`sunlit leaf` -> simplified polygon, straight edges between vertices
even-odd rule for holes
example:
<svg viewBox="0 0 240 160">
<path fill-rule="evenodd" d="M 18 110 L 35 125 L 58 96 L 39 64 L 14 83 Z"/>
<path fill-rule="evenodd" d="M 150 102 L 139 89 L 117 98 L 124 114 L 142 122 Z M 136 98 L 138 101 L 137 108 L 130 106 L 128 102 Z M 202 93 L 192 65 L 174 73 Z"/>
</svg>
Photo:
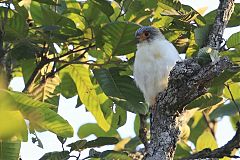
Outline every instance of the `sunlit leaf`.
<svg viewBox="0 0 240 160">
<path fill-rule="evenodd" d="M 105 14 L 109 17 L 114 13 L 114 11 L 111 5 L 111 2 L 110 2 L 106 0 L 90 0 L 93 4 Z"/>
<path fill-rule="evenodd" d="M 97 125 L 98 124 L 92 123 L 88 123 L 83 125 L 79 128 L 79 129 L 77 133 L 79 137 L 80 138 L 84 138 L 92 134 L 98 137 L 108 137 L 106 136 L 112 137 L 116 137 L 116 138 L 120 137 L 119 133 L 114 129 L 110 129 L 110 130 L 106 132 Z"/>
<path fill-rule="evenodd" d="M 225 97 L 231 100 L 233 96 L 234 99 L 240 99 L 240 93 L 239 95 L 240 87 L 240 83 L 232 83 L 234 84 L 229 84 L 229 89 L 227 89 L 227 87 L 224 88 L 223 93 L 224 97 Z"/>
<path fill-rule="evenodd" d="M 45 130 L 48 130 L 60 136 L 65 137 L 71 137 L 73 134 L 73 129 L 70 124 L 59 115 L 57 113 L 50 109 L 51 108 L 55 108 L 55 106 L 50 104 L 34 100 L 23 93 L 6 91 L 2 90 L 1 92 L 7 92 L 14 100 L 16 104 L 16 108 L 23 114 L 24 118 L 28 119 L 32 124 Z"/>
<path fill-rule="evenodd" d="M 69 72 L 72 78 L 76 85 L 78 91 L 78 95 L 79 95 L 81 101 L 85 106 L 93 115 L 98 123 L 98 124 L 104 131 L 108 131 L 110 128 L 110 126 L 106 120 L 101 109 L 100 104 L 100 100 L 96 93 L 95 89 L 90 79 L 90 77 L 89 70 L 83 66 L 81 65 L 74 65 L 70 66 L 69 67 Z"/>
<path fill-rule="evenodd" d="M 1 140 L 5 140 L 14 138 L 18 140 L 28 141 L 28 133 L 26 124 L 22 115 L 19 111 L 6 111 L 2 110 L 4 111 L 0 111 L 0 138 Z"/>
<path fill-rule="evenodd" d="M 125 138 L 123 139 L 116 144 L 114 148 L 115 151 L 120 151 L 125 149 L 125 145 L 132 139 L 130 138 Z"/>
<path fill-rule="evenodd" d="M 186 106 L 187 109 L 198 108 L 203 109 L 209 107 L 210 107 L 219 103 L 222 101 L 222 98 L 211 94 L 212 93 L 207 93 L 203 95 L 193 101 Z"/>
<path fill-rule="evenodd" d="M 205 130 L 207 131 L 204 131 L 198 139 L 196 143 L 196 147 L 197 151 L 200 151 L 206 148 L 215 149 L 218 147 L 217 144 L 216 140 L 215 139 L 211 133 L 212 132 Z"/>
<path fill-rule="evenodd" d="M 197 143 L 195 142 L 199 139 L 198 138 L 207 127 L 206 121 L 205 121 L 201 112 L 199 111 L 195 113 L 193 117 L 189 122 L 188 124 L 191 130 L 189 138 L 189 140 L 195 144 Z"/>
<path fill-rule="evenodd" d="M 139 27 L 138 25 L 132 23 L 124 22 L 115 22 L 107 24 L 103 27 L 101 32 L 102 32 L 103 47 L 104 51 L 110 56 L 111 55 L 117 56 L 115 55 L 123 55 L 136 51 L 136 47 L 135 38 L 134 36 L 135 32 Z"/>
</svg>

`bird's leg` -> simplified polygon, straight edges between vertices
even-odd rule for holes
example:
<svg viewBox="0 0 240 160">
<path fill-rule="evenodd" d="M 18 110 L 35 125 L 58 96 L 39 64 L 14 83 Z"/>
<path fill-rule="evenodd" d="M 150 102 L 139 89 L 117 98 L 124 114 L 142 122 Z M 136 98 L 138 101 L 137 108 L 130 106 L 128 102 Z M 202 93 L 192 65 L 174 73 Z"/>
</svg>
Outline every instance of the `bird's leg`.
<svg viewBox="0 0 240 160">
<path fill-rule="evenodd" d="M 146 151 L 148 146 L 147 133 L 148 132 L 147 128 L 147 124 L 146 119 L 147 121 L 147 115 L 139 114 L 140 118 L 140 124 L 139 133 L 139 137 L 141 141 L 144 145 L 145 147 L 145 151 Z"/>
</svg>

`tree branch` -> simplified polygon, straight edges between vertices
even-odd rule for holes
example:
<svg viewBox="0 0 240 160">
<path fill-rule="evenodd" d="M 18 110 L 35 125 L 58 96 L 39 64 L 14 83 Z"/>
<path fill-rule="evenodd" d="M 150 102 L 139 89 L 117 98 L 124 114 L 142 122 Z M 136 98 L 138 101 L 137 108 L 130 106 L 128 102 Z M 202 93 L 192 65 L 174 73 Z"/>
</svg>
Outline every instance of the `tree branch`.
<svg viewBox="0 0 240 160">
<path fill-rule="evenodd" d="M 218 148 L 214 150 L 212 150 L 208 148 L 201 151 L 197 153 L 193 154 L 187 158 L 183 158 L 182 160 L 191 160 L 195 159 L 212 158 L 222 158 L 226 156 L 226 157 L 235 158 L 240 158 L 239 156 L 232 156 L 231 154 L 234 149 L 239 149 L 240 147 L 240 124 L 238 121 L 237 126 L 237 130 L 234 137 L 226 144 L 220 148 Z"/>
<path fill-rule="evenodd" d="M 150 130 L 151 136 L 150 143 L 147 149 L 147 153 L 143 159 L 150 160 L 172 160 L 175 154 L 176 146 L 179 136 L 180 132 L 179 127 L 179 116 L 183 111 L 185 106 L 195 99 L 207 92 L 207 88 L 213 79 L 221 74 L 224 70 L 229 69 L 233 67 L 233 65 L 228 58 L 225 57 L 213 63 L 208 64 L 204 66 L 201 66 L 198 64 L 196 59 L 187 59 L 183 61 L 177 63 L 172 70 L 170 74 L 168 85 L 167 89 L 160 93 L 157 98 L 157 103 L 155 108 L 150 108 L 151 115 L 150 124 L 151 122 Z M 216 50 L 220 49 L 222 41 L 223 32 L 232 13 L 234 4 L 234 0 L 220 0 L 216 18 L 211 31 L 208 37 L 208 40 L 206 46 L 210 47 Z M 236 137 L 240 140 L 239 136 Z"/>
<path fill-rule="evenodd" d="M 30 86 L 31 86 L 39 72 L 45 65 L 51 62 L 57 62 L 62 58 L 70 55 L 77 52 L 84 51 L 84 53 L 80 55 L 80 56 L 73 60 L 78 60 L 82 58 L 84 55 L 90 48 L 95 47 L 95 45 L 89 45 L 89 46 L 84 48 L 73 50 L 71 50 L 57 57 L 51 58 L 52 59 L 43 58 L 37 65 L 30 77 L 26 84 L 24 90 L 23 88 L 23 92 L 26 92 Z M 69 65 L 71 64 L 65 64 L 63 65 L 55 70 L 55 71 L 47 75 L 47 78 L 53 76 L 53 75 Z"/>
<path fill-rule="evenodd" d="M 208 37 L 207 46 L 208 46 L 216 50 L 218 50 L 221 48 L 221 44 L 223 40 L 222 39 L 224 30 L 226 27 L 229 20 L 234 9 L 234 0 L 220 0 L 220 2 L 219 6 L 217 10 L 217 14 L 212 28 Z"/>
<path fill-rule="evenodd" d="M 196 60 L 192 59 L 187 59 L 181 62 L 177 62 L 177 63 L 171 72 L 170 75 L 168 88 L 159 94 L 157 100 L 157 105 L 156 109 L 151 108 L 152 119 L 151 120 L 151 141 L 148 148 L 147 152 L 146 159 L 151 160 L 159 160 L 157 159 L 167 160 L 172 159 L 176 148 L 176 144 L 178 140 L 178 136 L 180 132 L 178 127 L 178 123 L 179 123 L 177 119 L 179 115 L 183 110 L 186 104 L 188 104 L 192 101 L 205 93 L 206 89 L 214 78 L 220 75 L 224 70 L 229 69 L 234 65 L 225 57 L 219 60 L 218 62 L 209 64 L 203 67 L 198 64 Z"/>
</svg>

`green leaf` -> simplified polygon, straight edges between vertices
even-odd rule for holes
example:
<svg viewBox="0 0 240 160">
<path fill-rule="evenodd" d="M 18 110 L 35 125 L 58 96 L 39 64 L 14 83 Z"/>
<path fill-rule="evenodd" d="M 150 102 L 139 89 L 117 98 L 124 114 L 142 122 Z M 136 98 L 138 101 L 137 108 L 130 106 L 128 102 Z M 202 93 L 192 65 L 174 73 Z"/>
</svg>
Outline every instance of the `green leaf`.
<svg viewBox="0 0 240 160">
<path fill-rule="evenodd" d="M 211 131 L 205 130 L 207 131 L 204 131 L 198 139 L 196 143 L 196 147 L 197 151 L 200 151 L 206 148 L 210 148 L 212 150 L 217 148 L 217 146 L 218 148 L 217 143 L 214 137 L 210 132 Z"/>
<path fill-rule="evenodd" d="M 200 48 L 204 46 L 206 43 L 208 38 L 208 34 L 210 29 L 210 26 L 206 25 L 206 26 L 194 29 L 195 40 L 197 44 Z"/>
<path fill-rule="evenodd" d="M 205 22 L 206 20 L 207 25 L 209 25 L 213 24 L 216 16 L 217 12 L 218 11 L 214 10 L 210 12 L 204 16 Z"/>
<path fill-rule="evenodd" d="M 139 113 L 144 114 L 148 112 L 148 110 L 147 106 L 143 104 L 144 100 L 143 96 L 139 89 L 136 86 L 133 80 L 133 79 L 128 76 L 124 75 L 121 76 L 119 72 L 120 70 L 116 68 L 111 68 L 109 69 L 97 69 L 93 70 L 94 75 L 101 87 L 105 94 L 108 96 L 116 103 L 120 106 L 127 110 L 135 113 Z"/>
<path fill-rule="evenodd" d="M 195 34 L 196 33 L 190 32 L 189 45 L 186 52 L 186 56 L 187 58 L 194 57 L 196 56 L 199 49 L 198 45 L 196 43 L 195 37 L 196 39 Z"/>
<path fill-rule="evenodd" d="M 240 56 L 238 55 L 240 55 L 238 50 L 227 50 L 229 51 L 220 52 L 220 55 L 223 56 L 227 56 L 231 61 L 235 62 L 239 62 L 240 60 Z"/>
<path fill-rule="evenodd" d="M 115 151 L 109 150 L 107 151 L 105 151 L 101 153 L 100 158 L 106 160 L 111 160 L 115 159 L 120 160 L 131 160 L 130 156 L 129 158 L 127 154 L 127 153 Z"/>
<path fill-rule="evenodd" d="M 218 86 L 222 85 L 234 76 L 237 72 L 235 71 L 226 70 L 222 72 L 218 77 L 214 78 L 213 83 L 212 81 L 212 86 L 216 86 L 220 87 Z"/>
<path fill-rule="evenodd" d="M 134 122 L 134 131 L 137 137 L 139 135 L 140 123 L 140 116 L 138 115 L 136 115 Z"/>
<path fill-rule="evenodd" d="M 233 84 L 229 84 L 229 91 L 228 89 L 225 85 L 225 87 L 223 91 L 223 95 L 224 97 L 230 99 L 231 101 L 233 95 L 234 100 L 235 99 L 240 99 L 240 93 L 239 95 L 240 87 L 240 83 L 231 83 Z"/>
<path fill-rule="evenodd" d="M 109 17 L 114 13 L 114 11 L 111 5 L 111 2 L 110 2 L 106 0 L 90 0 L 94 5 L 94 6 L 100 10 Z"/>
<path fill-rule="evenodd" d="M 75 149 L 75 151 L 79 151 L 86 148 L 84 148 L 84 147 L 87 142 L 87 140 L 79 140 L 77 141 L 67 145 L 67 147 L 71 147 L 70 151 L 74 151 Z"/>
<path fill-rule="evenodd" d="M 240 4 L 239 3 L 235 3 L 234 5 L 234 9 L 233 13 L 232 13 L 229 21 L 227 25 L 227 27 L 235 27 L 240 25 L 239 19 L 240 11 Z"/>
<path fill-rule="evenodd" d="M 171 0 L 170 1 L 168 0 L 159 0 L 158 3 L 159 6 L 165 10 L 171 11 L 176 10 L 180 10 L 181 8 L 182 7 L 180 2 L 179 1 L 175 1 Z"/>
<path fill-rule="evenodd" d="M 79 128 L 79 129 L 77 133 L 79 138 L 84 138 L 92 134 L 93 134 L 98 137 L 106 137 L 106 136 L 119 138 L 120 136 L 118 132 L 114 129 L 111 128 L 110 130 L 106 132 L 97 125 L 98 124 L 92 123 L 88 123 L 83 125 Z"/>
<path fill-rule="evenodd" d="M 132 152 L 135 152 L 138 145 L 142 144 L 142 143 L 139 138 L 139 136 L 137 136 L 133 138 L 125 145 L 125 150 Z"/>
<path fill-rule="evenodd" d="M 69 147 L 71 147 L 70 151 L 76 150 L 74 151 L 76 151 L 88 148 L 100 147 L 106 145 L 112 145 L 117 143 L 120 141 L 117 138 L 113 137 L 98 137 L 97 139 L 90 141 L 87 142 L 86 140 L 80 140 L 73 143 L 66 145 Z"/>
<path fill-rule="evenodd" d="M 37 127 L 39 127 L 42 129 L 50 131 L 60 136 L 65 137 L 72 137 L 73 135 L 73 129 L 70 124 L 59 115 L 57 113 L 50 109 L 51 108 L 56 108 L 56 106 L 46 103 L 35 100 L 22 93 L 17 92 L 13 92 L 1 90 L 0 92 L 4 92 L 7 93 L 12 96 L 17 106 L 16 106 L 19 111 L 23 114 L 24 118 L 28 119 L 31 123 Z"/>
<path fill-rule="evenodd" d="M 21 142 L 19 141 L 2 141 L 1 139 L 0 144 L 0 159 L 3 160 L 15 160 L 19 159 L 19 154 L 21 146 Z"/>
<path fill-rule="evenodd" d="M 36 66 L 36 63 L 34 59 L 24 59 L 26 60 L 22 60 L 19 62 L 22 69 L 23 78 L 25 83 L 26 84 L 34 70 Z"/>
<path fill-rule="evenodd" d="M 74 22 L 74 21 L 55 12 L 45 5 L 42 5 L 36 2 L 32 2 L 31 4 L 30 11 L 33 19 L 35 23 L 42 27 L 38 28 L 34 28 L 37 30 L 42 30 L 46 29 L 46 26 L 52 30 L 44 30 L 46 31 L 44 32 L 49 34 L 49 37 L 52 42 L 56 41 L 57 42 L 66 41 L 67 38 L 73 37 L 77 37 L 82 35 L 84 33 L 79 29 L 77 28 L 75 23 Z M 57 31 L 56 28 L 59 28 Z M 45 18 L 48 17 L 47 19 Z"/>
<path fill-rule="evenodd" d="M 66 68 L 62 69 L 59 73 L 59 76 L 61 80 L 61 82 L 59 86 L 58 87 L 60 91 L 61 94 L 66 98 L 70 98 L 76 95 L 77 95 L 77 89 L 75 84 L 69 73 L 69 72 L 68 68 Z"/>
<path fill-rule="evenodd" d="M 235 27 L 240 25 L 239 18 L 240 9 L 240 5 L 239 3 L 235 3 L 234 8 L 234 10 L 229 21 L 228 22 L 227 27 Z M 210 12 L 204 16 L 205 20 L 206 20 L 207 24 L 213 24 L 217 13 L 217 10 L 214 10 Z"/>
<path fill-rule="evenodd" d="M 227 116 L 231 116 L 237 113 L 238 111 L 237 107 L 236 106 L 233 102 L 229 102 L 231 103 L 223 104 L 221 105 L 217 108 L 210 114 L 210 118 L 213 120 L 220 117 Z M 240 106 L 240 102 L 238 101 L 236 101 L 237 105 Z"/>
<path fill-rule="evenodd" d="M 28 41 L 24 40 L 21 41 L 14 45 L 14 46 L 11 50 L 11 54 L 15 59 L 19 60 L 30 59 L 35 58 L 35 55 L 38 50 L 38 48 L 36 48 L 33 44 Z"/>
<path fill-rule="evenodd" d="M 50 5 L 58 5 L 52 0 L 34 0 L 32 1 L 36 1 L 36 2 Z"/>
<path fill-rule="evenodd" d="M 192 151 L 191 147 L 190 147 L 184 142 L 178 142 L 177 145 L 177 147 L 174 158 L 179 159 L 180 159 L 190 156 Z"/>
<path fill-rule="evenodd" d="M 228 48 L 233 48 L 240 45 L 240 32 L 239 32 L 232 34 L 228 39 L 226 45 L 227 43 Z"/>
<path fill-rule="evenodd" d="M 196 142 L 198 138 L 201 134 L 207 127 L 207 125 L 205 119 L 204 119 L 201 111 L 197 111 L 194 115 L 192 119 L 190 120 L 188 124 L 191 130 L 189 138 L 189 140 L 195 144 L 196 144 Z"/>
<path fill-rule="evenodd" d="M 216 96 L 211 94 L 212 93 L 207 93 L 199 97 L 190 103 L 185 107 L 188 109 L 198 108 L 202 109 L 210 107 L 217 104 L 221 102 L 223 98 L 221 97 Z"/>
<path fill-rule="evenodd" d="M 56 152 L 50 152 L 43 155 L 39 160 L 65 160 L 69 158 L 71 156 L 69 154 L 71 153 L 68 151 L 63 151 L 59 152 L 55 151 Z"/>
<path fill-rule="evenodd" d="M 90 141 L 87 142 L 84 147 L 89 148 L 100 147 L 106 145 L 111 145 L 116 144 L 120 141 L 116 138 L 114 137 L 98 137 L 97 139 Z"/>
<path fill-rule="evenodd" d="M 239 120 L 239 116 L 240 115 L 236 114 L 232 116 L 231 115 L 230 120 L 231 124 L 234 130 L 236 131 L 238 127 L 237 128 L 237 123 L 238 123 L 240 119 Z"/>
<path fill-rule="evenodd" d="M 87 110 L 91 112 L 95 118 L 98 124 L 104 131 L 108 131 L 110 128 L 110 126 L 106 120 L 101 109 L 100 102 L 100 100 L 96 93 L 95 89 L 90 79 L 90 77 L 89 70 L 83 66 L 81 65 L 72 65 L 67 68 L 69 68 L 69 72 L 71 76 L 77 87 L 78 94 L 82 103 L 84 104 L 87 109 Z"/>
<path fill-rule="evenodd" d="M 108 17 L 93 3 L 89 0 L 90 1 L 85 1 L 87 2 L 82 5 L 82 12 L 84 19 L 84 26 L 90 26 L 88 25 L 94 26 L 95 31 L 96 30 L 99 30 L 99 27 L 104 24 L 108 23 L 109 21 Z M 91 36 L 91 35 L 92 34 L 88 35 Z"/>
<path fill-rule="evenodd" d="M 104 26 L 101 31 L 102 32 L 102 36 L 101 38 L 103 42 L 101 43 L 105 44 L 103 46 L 104 51 L 110 56 L 123 55 L 125 55 L 129 53 L 137 51 L 136 50 L 136 46 L 134 34 L 135 32 L 139 27 L 137 24 L 125 22 L 112 22 L 114 23 L 110 23 Z"/>
<path fill-rule="evenodd" d="M 22 39 L 26 37 L 28 32 L 28 27 L 26 21 L 27 15 L 28 17 L 27 10 L 23 7 L 19 7 L 17 4 L 16 7 L 16 12 L 12 12 L 14 13 L 12 17 L 10 18 L 8 18 L 6 25 L 4 28 L 5 29 L 5 33 L 3 38 L 7 41 L 15 41 L 19 39 Z"/>
</svg>

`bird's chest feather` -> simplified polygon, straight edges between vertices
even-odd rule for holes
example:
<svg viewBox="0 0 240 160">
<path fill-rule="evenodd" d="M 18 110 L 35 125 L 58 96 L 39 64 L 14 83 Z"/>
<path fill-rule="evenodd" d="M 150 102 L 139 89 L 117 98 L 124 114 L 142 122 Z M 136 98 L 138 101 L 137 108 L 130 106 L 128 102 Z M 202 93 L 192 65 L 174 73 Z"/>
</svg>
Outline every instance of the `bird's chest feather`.
<svg viewBox="0 0 240 160">
<path fill-rule="evenodd" d="M 165 40 L 161 41 L 156 40 L 150 43 L 140 44 L 138 45 L 135 59 L 134 68 L 134 74 L 135 80 L 140 88 L 144 91 L 153 90 L 159 90 L 162 86 L 166 86 L 169 73 L 171 69 L 179 58 L 178 52 L 177 51 L 171 43 Z"/>
<path fill-rule="evenodd" d="M 154 41 L 150 44 L 142 44 L 138 46 L 138 49 L 136 54 L 135 65 L 137 65 L 137 67 L 143 71 L 150 71 L 150 73 L 159 71 L 162 72 L 170 66 L 172 66 L 174 57 L 170 54 L 167 54 L 171 52 L 171 47 L 172 47 L 170 43 L 163 44 L 158 41 Z"/>
</svg>

